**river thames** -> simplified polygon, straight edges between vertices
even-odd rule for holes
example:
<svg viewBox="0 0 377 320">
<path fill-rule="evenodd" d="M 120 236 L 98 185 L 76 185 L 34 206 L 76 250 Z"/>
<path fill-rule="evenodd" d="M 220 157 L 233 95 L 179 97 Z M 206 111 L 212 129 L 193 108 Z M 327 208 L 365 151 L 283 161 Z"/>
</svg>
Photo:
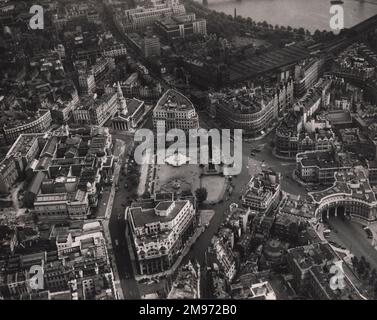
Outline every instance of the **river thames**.
<svg viewBox="0 0 377 320">
<path fill-rule="evenodd" d="M 236 7 L 237 14 L 245 17 L 249 17 L 256 21 L 266 21 L 274 26 L 277 25 L 290 26 L 295 28 L 302 27 L 313 32 L 317 29 L 322 30 L 330 30 L 329 24 L 330 18 L 329 10 L 331 5 L 329 0 L 208 0 L 208 7 L 213 10 L 233 15 Z M 343 9 L 344 7 L 344 21 L 345 27 L 350 27 L 368 18 L 377 13 L 377 0 L 344 0 Z"/>
</svg>

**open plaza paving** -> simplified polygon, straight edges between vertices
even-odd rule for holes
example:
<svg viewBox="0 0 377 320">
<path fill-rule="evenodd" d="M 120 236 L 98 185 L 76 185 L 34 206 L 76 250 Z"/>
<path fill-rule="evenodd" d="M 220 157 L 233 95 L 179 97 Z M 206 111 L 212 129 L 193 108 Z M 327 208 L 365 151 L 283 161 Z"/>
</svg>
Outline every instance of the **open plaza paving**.
<svg viewBox="0 0 377 320">
<path fill-rule="evenodd" d="M 146 191 L 151 192 L 152 187 L 152 183 L 154 192 L 174 192 L 178 194 L 186 193 L 186 194 L 191 192 L 193 195 L 198 188 L 205 188 L 207 191 L 207 196 L 206 203 L 217 203 L 223 199 L 227 186 L 227 178 L 219 174 L 214 174 L 208 175 L 204 174 L 204 169 L 200 165 L 188 164 L 184 164 L 180 166 L 173 166 L 169 164 L 157 164 L 155 165 L 141 165 L 140 182 L 138 189 L 138 194 L 141 195 Z"/>
</svg>

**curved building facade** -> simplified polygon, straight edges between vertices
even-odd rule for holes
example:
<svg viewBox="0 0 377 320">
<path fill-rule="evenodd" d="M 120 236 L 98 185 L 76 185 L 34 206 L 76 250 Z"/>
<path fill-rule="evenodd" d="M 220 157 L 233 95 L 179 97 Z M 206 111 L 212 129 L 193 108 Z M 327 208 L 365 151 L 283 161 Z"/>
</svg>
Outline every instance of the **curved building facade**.
<svg viewBox="0 0 377 320">
<path fill-rule="evenodd" d="M 293 88 L 292 81 L 287 83 L 281 84 L 275 88 L 261 88 L 263 87 L 248 88 L 228 89 L 222 92 L 214 93 L 209 95 L 210 103 L 210 113 L 212 117 L 217 119 L 223 126 L 232 129 L 242 129 L 245 135 L 253 137 L 261 135 L 272 126 L 273 122 L 278 119 L 279 113 L 283 113 L 287 106 L 292 105 Z"/>
<path fill-rule="evenodd" d="M 153 111 L 153 125 L 156 130 L 160 124 L 164 123 L 166 131 L 173 129 L 180 129 L 186 131 L 199 128 L 199 118 L 197 113 L 192 102 L 185 96 L 181 93 L 172 89 L 168 89 L 159 100 L 156 105 Z"/>
<path fill-rule="evenodd" d="M 341 213 L 352 217 L 366 221 L 372 221 L 376 219 L 377 215 L 377 200 L 375 194 L 370 185 L 364 169 L 360 168 L 346 171 L 342 171 L 335 173 L 335 182 L 333 186 L 325 190 L 317 192 L 309 193 L 317 207 L 314 215 L 319 219 L 326 218 L 333 214 L 336 216 Z"/>
<path fill-rule="evenodd" d="M 7 143 L 12 143 L 17 140 L 17 139 L 21 134 L 30 133 L 42 133 L 47 131 L 51 124 L 52 120 L 51 114 L 50 110 L 44 110 L 39 112 L 36 118 L 31 121 L 17 124 L 13 126 L 3 126 L 3 133 Z"/>
</svg>

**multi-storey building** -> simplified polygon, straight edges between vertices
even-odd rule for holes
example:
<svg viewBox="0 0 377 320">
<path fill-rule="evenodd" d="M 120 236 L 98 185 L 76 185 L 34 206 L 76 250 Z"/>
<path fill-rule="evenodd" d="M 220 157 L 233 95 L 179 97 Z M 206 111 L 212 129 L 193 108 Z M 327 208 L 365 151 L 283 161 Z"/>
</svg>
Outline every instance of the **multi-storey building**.
<svg viewBox="0 0 377 320">
<path fill-rule="evenodd" d="M 288 249 L 287 260 L 289 269 L 293 276 L 293 283 L 294 287 L 299 293 L 304 295 L 309 298 L 323 300 L 350 299 L 352 300 L 361 298 L 354 286 L 347 277 L 344 277 L 344 282 L 345 286 L 336 290 L 332 290 L 330 287 L 330 278 L 334 275 L 330 272 L 330 268 L 336 263 L 342 263 L 342 262 L 328 243 L 317 243 L 310 245 Z"/>
<path fill-rule="evenodd" d="M 21 134 L 13 144 L 6 156 L 0 163 L 0 193 L 8 193 L 12 185 L 16 182 L 19 177 L 23 176 L 25 170 L 30 163 L 36 158 L 37 154 L 40 150 L 40 141 L 43 141 L 43 134 Z"/>
<path fill-rule="evenodd" d="M 54 122 L 61 123 L 66 123 L 70 118 L 72 114 L 72 110 L 78 105 L 79 101 L 79 97 L 77 89 L 74 85 L 69 85 L 64 88 L 65 93 L 68 98 L 62 99 L 60 96 L 57 100 L 51 107 L 51 115 Z M 86 91 L 89 92 L 87 88 Z"/>
<path fill-rule="evenodd" d="M 253 283 L 250 282 L 246 283 L 245 281 L 231 285 L 232 294 L 232 298 L 236 299 L 261 300 L 276 300 L 276 295 L 271 285 L 268 281 L 264 281 Z"/>
<path fill-rule="evenodd" d="M 89 72 L 85 70 L 79 70 L 78 73 L 78 80 L 80 92 L 85 95 L 90 95 L 94 93 L 96 89 L 96 84 L 94 76 L 94 75 L 90 70 Z"/>
<path fill-rule="evenodd" d="M 58 254 L 58 258 L 61 259 L 70 255 L 74 252 L 79 252 L 83 255 L 89 254 L 93 257 L 98 258 L 102 258 L 107 257 L 106 241 L 102 232 L 98 231 L 86 231 L 84 228 L 84 232 L 78 235 L 72 235 L 72 231 L 67 234 L 61 235 L 56 238 L 56 245 Z M 99 223 L 92 222 L 85 225 L 95 224 Z"/>
<path fill-rule="evenodd" d="M 312 58 L 305 61 L 295 67 L 295 79 L 294 92 L 296 97 L 302 97 L 306 92 L 308 90 L 316 83 L 321 73 L 324 62 L 323 59 L 316 58 Z"/>
<path fill-rule="evenodd" d="M 330 95 L 329 90 L 331 83 L 330 79 L 321 78 L 306 94 L 293 105 L 293 109 L 289 111 L 277 128 L 275 134 L 276 155 L 291 158 L 295 157 L 298 152 L 306 150 L 326 150 L 331 146 L 335 139 L 335 135 L 330 128 L 328 122 L 317 122 L 313 119 L 316 113 L 320 108 L 326 109 L 330 102 Z"/>
<path fill-rule="evenodd" d="M 118 104 L 117 93 L 109 90 L 108 92 L 103 94 L 100 98 L 96 98 L 89 97 L 73 111 L 73 117 L 76 123 L 85 124 L 103 126 L 105 122 L 114 116 L 118 109 Z"/>
<path fill-rule="evenodd" d="M 37 196 L 34 202 L 34 211 L 38 217 L 42 220 L 46 220 L 53 221 L 51 220 L 63 221 L 67 219 L 85 219 L 89 213 L 89 205 L 88 194 L 84 191 L 78 190 L 74 192 L 47 194 L 41 194 Z"/>
<path fill-rule="evenodd" d="M 14 254 L 14 252 L 18 244 L 18 234 L 16 226 L 12 226 L 0 225 L 0 258 L 8 256 Z"/>
<path fill-rule="evenodd" d="M 300 134 L 299 139 L 298 148 L 298 152 L 313 151 L 326 151 L 331 150 L 335 143 L 336 138 L 335 134 L 331 128 L 332 127 L 324 127 L 322 128 L 316 128 L 314 132 Z"/>
<path fill-rule="evenodd" d="M 295 157 L 298 151 L 299 139 L 300 133 L 302 126 L 301 115 L 299 111 L 290 110 L 288 113 L 280 123 L 276 129 L 275 134 L 275 139 L 276 151 L 277 155 L 284 157 L 290 158 Z"/>
<path fill-rule="evenodd" d="M 125 94 L 127 95 L 131 95 L 133 92 L 134 88 L 138 87 L 138 82 L 139 74 L 136 72 L 134 72 L 128 77 L 124 83 L 122 83 L 122 86 L 125 90 Z"/>
<path fill-rule="evenodd" d="M 206 21 L 205 19 L 197 19 L 195 13 L 191 13 L 183 15 L 167 17 L 156 21 L 155 25 L 162 36 L 166 39 L 171 41 L 178 38 L 185 38 L 190 36 L 194 34 L 200 34 L 205 35 L 207 34 Z"/>
<path fill-rule="evenodd" d="M 13 184 L 16 182 L 19 176 L 18 171 L 16 165 L 16 163 L 12 157 L 8 157 L 10 158 L 6 158 L 0 162 L 0 193 L 8 193 Z"/>
<path fill-rule="evenodd" d="M 199 128 L 199 119 L 193 104 L 188 98 L 181 93 L 172 89 L 168 89 L 159 100 L 156 105 L 153 111 L 153 121 L 154 129 L 158 131 L 158 127 L 163 126 L 165 130 L 176 129 L 181 129 L 187 131 L 191 129 L 195 129 Z"/>
<path fill-rule="evenodd" d="M 153 1 L 152 7 L 138 7 L 133 9 L 125 10 L 121 17 L 122 21 L 122 26 L 125 31 L 135 30 L 152 24 L 159 19 L 170 16 L 175 15 L 185 14 L 186 12 L 184 5 L 180 4 L 178 0 L 170 0 L 165 2 L 159 1 Z"/>
<path fill-rule="evenodd" d="M 63 221 L 67 219 L 85 219 L 90 212 L 90 208 L 97 207 L 99 190 L 96 190 L 99 182 L 107 183 L 111 181 L 114 163 L 111 151 L 112 140 L 106 129 L 99 128 L 97 133 L 89 131 L 85 136 L 75 134 L 71 136 L 67 128 L 65 132 L 58 136 L 52 134 L 45 138 L 39 137 L 41 147 L 34 150 L 34 156 L 30 156 L 30 162 L 26 172 L 27 176 L 30 177 L 24 196 L 24 205 L 32 209 L 41 221 Z M 37 150 L 42 150 L 39 154 L 39 158 L 35 159 Z M 17 164 L 25 157 L 20 155 L 21 159 Z M 16 151 L 15 146 L 11 150 Z"/>
<path fill-rule="evenodd" d="M 200 266 L 198 263 L 195 265 L 190 261 L 189 263 L 181 267 L 169 293 L 167 299 L 201 299 L 201 288 L 200 284 L 201 280 L 201 275 Z"/>
<path fill-rule="evenodd" d="M 37 246 L 23 250 L 31 252 L 6 257 L 2 261 L 2 267 L 0 271 L 0 294 L 6 299 L 52 299 L 81 300 L 114 299 L 118 297 L 107 251 L 102 225 L 96 221 L 81 223 L 76 221 L 72 223 L 66 223 L 62 225 L 52 225 L 49 233 L 43 238 L 55 246 L 43 246 L 42 250 Z M 40 266 L 43 273 L 43 289 L 35 292 L 28 283 L 31 277 L 30 270 L 31 266 Z"/>
<path fill-rule="evenodd" d="M 103 49 L 103 54 L 105 57 L 109 57 L 113 58 L 116 57 L 123 56 L 127 55 L 127 51 L 126 46 L 122 43 L 113 43 L 113 44 Z"/>
<path fill-rule="evenodd" d="M 351 162 L 348 159 L 346 154 L 337 152 L 337 151 L 333 149 L 326 151 L 308 151 L 297 154 L 296 159 L 296 172 L 299 178 L 304 182 L 309 183 L 332 184 L 335 178 L 334 174 L 338 171 L 350 169 L 352 166 Z"/>
<path fill-rule="evenodd" d="M 51 114 L 50 110 L 45 110 L 40 109 L 37 112 L 35 117 L 29 121 L 15 121 L 15 123 L 5 124 L 3 128 L 3 133 L 6 140 L 9 144 L 14 142 L 21 134 L 32 133 L 39 133 L 46 132 L 50 127 L 52 120 Z"/>
<path fill-rule="evenodd" d="M 280 200 L 281 193 L 280 180 L 280 174 L 272 171 L 263 170 L 258 176 L 252 177 L 245 192 L 242 197 L 242 204 L 247 207 L 260 213 L 268 213 L 277 206 Z"/>
<path fill-rule="evenodd" d="M 246 135 L 255 137 L 260 135 L 270 128 L 273 123 L 278 118 L 279 110 L 284 110 L 292 101 L 292 85 L 291 83 L 284 87 L 284 90 L 272 89 L 262 89 L 261 87 L 253 88 L 245 88 L 226 90 L 225 92 L 210 94 L 210 110 L 211 116 L 215 118 L 229 128 L 242 129 Z"/>
<path fill-rule="evenodd" d="M 211 246 L 208 251 L 208 254 L 214 257 L 211 260 L 218 263 L 227 280 L 232 281 L 237 273 L 237 269 L 236 262 L 232 248 L 225 243 L 221 238 L 214 236 L 212 240 Z"/>
<path fill-rule="evenodd" d="M 159 57 L 161 53 L 160 42 L 159 38 L 157 36 L 154 35 L 150 36 L 145 36 L 142 42 L 142 51 L 145 58 L 155 57 Z"/>
<path fill-rule="evenodd" d="M 167 201 L 155 202 L 151 209 L 151 203 L 138 203 L 126 209 L 126 217 L 129 223 L 133 249 L 135 250 L 138 273 L 142 275 L 147 274 L 156 274 L 170 269 L 179 257 L 181 252 L 187 245 L 190 237 L 196 229 L 197 222 L 195 210 L 192 203 L 188 200 L 177 200 L 175 201 Z"/>
<path fill-rule="evenodd" d="M 366 169 L 357 167 L 357 168 L 334 172 L 335 182 L 331 187 L 325 190 L 311 193 L 310 194 L 316 207 L 315 214 L 317 219 L 327 218 L 331 215 L 340 215 L 340 214 L 364 221 L 374 221 L 377 216 L 377 202 L 375 194 L 369 182 Z"/>
</svg>

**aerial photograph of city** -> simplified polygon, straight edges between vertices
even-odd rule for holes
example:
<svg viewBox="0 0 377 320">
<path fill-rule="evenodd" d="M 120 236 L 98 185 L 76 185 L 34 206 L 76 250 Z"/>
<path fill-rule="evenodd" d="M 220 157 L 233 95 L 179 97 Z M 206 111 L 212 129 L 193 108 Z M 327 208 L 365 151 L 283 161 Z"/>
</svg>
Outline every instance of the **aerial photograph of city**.
<svg viewBox="0 0 377 320">
<path fill-rule="evenodd" d="M 252 300 L 377 300 L 377 0 L 0 0 L 0 300 L 61 300 L 119 300 L 140 315 L 169 317 L 184 315 L 237 315 L 240 301 L 252 307 Z"/>
</svg>

